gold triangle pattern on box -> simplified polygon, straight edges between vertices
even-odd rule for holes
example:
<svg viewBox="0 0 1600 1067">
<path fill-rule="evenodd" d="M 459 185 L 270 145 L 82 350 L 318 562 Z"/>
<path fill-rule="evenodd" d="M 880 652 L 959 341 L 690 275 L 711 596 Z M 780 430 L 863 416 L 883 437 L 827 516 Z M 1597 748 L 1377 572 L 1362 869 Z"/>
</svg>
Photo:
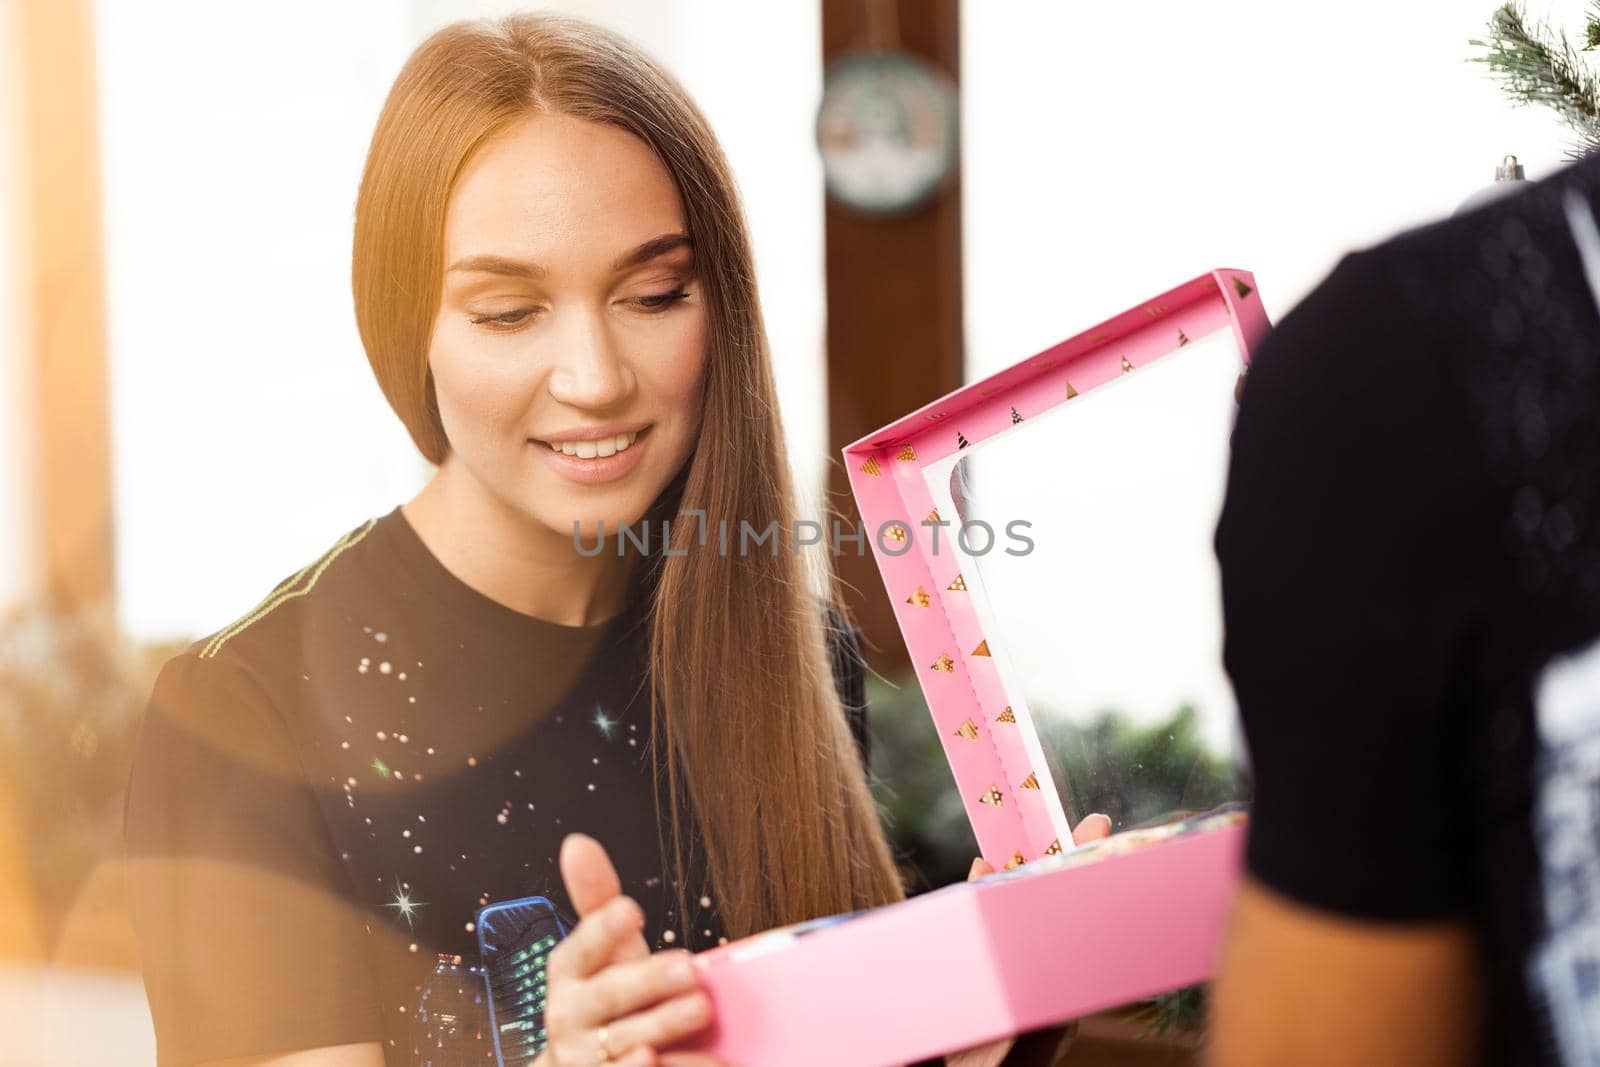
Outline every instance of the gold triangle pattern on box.
<svg viewBox="0 0 1600 1067">
<path fill-rule="evenodd" d="M 958 574 L 956 578 L 946 587 L 948 591 L 967 591 L 967 587 L 963 576 Z"/>
<path fill-rule="evenodd" d="M 969 447 L 970 443 L 960 431 L 958 431 L 958 449 L 963 449 Z"/>
<path fill-rule="evenodd" d="M 915 462 L 916 456 L 913 446 L 908 444 L 897 455 L 897 460 L 908 462 Z"/>
<path fill-rule="evenodd" d="M 1178 332 L 1178 344 L 1180 348 L 1190 343 L 1190 340 L 1181 329 Z"/>
<path fill-rule="evenodd" d="M 937 508 L 933 508 L 925 520 L 925 522 L 937 524 L 941 521 Z"/>
<path fill-rule="evenodd" d="M 898 524 L 894 524 L 888 528 L 889 537 L 897 543 L 903 544 L 906 540 L 907 535 L 904 527 Z"/>
<path fill-rule="evenodd" d="M 881 475 L 881 468 L 876 457 L 870 457 L 861 465 L 860 470 L 870 476 L 876 477 Z"/>
<path fill-rule="evenodd" d="M 1124 356 L 1121 359 L 1121 370 L 1124 374 L 1132 372 L 1135 368 L 1133 364 Z"/>
<path fill-rule="evenodd" d="M 1042 855 L 1047 856 L 1061 855 L 1062 849 L 1059 839 L 1055 839 Z"/>
<path fill-rule="evenodd" d="M 1026 861 L 1021 853 L 1018 852 L 1013 855 L 1012 859 L 1005 864 L 1004 870 L 1012 870 L 1023 865 Z"/>
<path fill-rule="evenodd" d="M 1066 384 L 1066 398 L 1070 400 L 1080 395 L 1069 380 Z"/>
<path fill-rule="evenodd" d="M 969 717 L 961 727 L 954 731 L 954 736 L 962 738 L 970 741 L 978 739 L 978 728 L 975 722 Z"/>
<path fill-rule="evenodd" d="M 977 647 L 972 650 L 971 655 L 976 656 L 989 657 L 991 654 L 985 638 Z"/>
<path fill-rule="evenodd" d="M 1025 418 L 1018 412 L 1015 406 L 1012 406 L 1010 410 L 1012 426 L 1022 422 Z"/>
<path fill-rule="evenodd" d="M 999 723 L 1014 724 L 1017 722 L 1015 715 L 1011 706 L 1007 705 L 1000 714 L 996 717 L 995 722 Z"/>
<path fill-rule="evenodd" d="M 931 597 L 923 587 L 919 585 L 913 593 L 906 598 L 906 603 L 923 608 L 929 607 L 931 603 Z"/>
<path fill-rule="evenodd" d="M 946 653 L 942 653 L 931 666 L 933 670 L 945 673 L 953 673 L 954 665 L 953 659 Z"/>
<path fill-rule="evenodd" d="M 1251 295 L 1253 289 L 1241 279 L 1237 277 L 1232 277 L 1232 283 L 1241 299 L 1246 298 Z"/>
<path fill-rule="evenodd" d="M 989 789 L 980 796 L 980 803 L 998 807 L 1003 806 L 1004 798 L 997 786 L 992 785 Z"/>
<path fill-rule="evenodd" d="M 1030 790 L 1038 790 L 1041 788 L 1036 773 L 1031 772 L 1020 784 L 1020 788 Z"/>
</svg>

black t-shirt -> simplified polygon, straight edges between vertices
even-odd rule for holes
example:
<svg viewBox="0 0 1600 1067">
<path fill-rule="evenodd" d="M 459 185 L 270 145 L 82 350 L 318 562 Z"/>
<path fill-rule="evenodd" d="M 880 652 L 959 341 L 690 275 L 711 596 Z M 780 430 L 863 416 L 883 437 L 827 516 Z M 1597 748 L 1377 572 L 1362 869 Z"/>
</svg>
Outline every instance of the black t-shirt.
<svg viewBox="0 0 1600 1067">
<path fill-rule="evenodd" d="M 1465 916 L 1481 931 L 1490 996 L 1482 1007 L 1494 1063 L 1600 1062 L 1600 607 L 1600 317 L 1567 216 L 1566 189 L 1600 213 L 1600 159 L 1585 161 L 1511 198 L 1349 256 L 1263 343 L 1244 389 L 1224 510 L 1216 535 L 1225 611 L 1225 658 L 1241 707 L 1258 790 L 1246 863 L 1253 876 L 1295 900 L 1352 917 L 1409 922 Z"/>
<path fill-rule="evenodd" d="M 535 619 L 490 599 L 458 579 L 429 551 L 399 509 L 354 528 L 232 625 L 193 644 L 163 667 L 150 701 L 128 790 L 129 889 L 162 1065 L 346 1043 L 381 1041 L 390 1065 L 480 1063 L 494 1058 L 481 982 L 474 985 L 480 908 L 544 896 L 570 921 L 572 912 L 555 861 L 564 834 L 585 831 L 606 845 L 627 892 L 644 906 L 650 945 L 701 950 L 725 936 L 700 863 L 692 863 L 686 915 L 663 856 L 650 760 L 645 599 L 636 580 L 623 614 L 595 627 L 569 627 Z M 867 746 L 861 635 L 828 611 L 835 676 L 864 762 Z"/>
</svg>

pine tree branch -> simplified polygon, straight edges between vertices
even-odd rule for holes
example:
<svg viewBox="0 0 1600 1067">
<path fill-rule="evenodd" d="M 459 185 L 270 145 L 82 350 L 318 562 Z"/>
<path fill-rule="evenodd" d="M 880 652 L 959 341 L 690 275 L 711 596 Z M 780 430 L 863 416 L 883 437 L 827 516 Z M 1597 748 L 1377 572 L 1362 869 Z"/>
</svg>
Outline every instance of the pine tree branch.
<svg viewBox="0 0 1600 1067">
<path fill-rule="evenodd" d="M 1510 97 L 1522 104 L 1539 104 L 1552 108 L 1581 139 L 1581 146 L 1574 156 L 1600 150 L 1600 79 L 1585 65 L 1566 38 L 1542 24 L 1531 24 L 1519 3 L 1506 3 L 1489 19 L 1489 40 L 1471 40 L 1470 45 L 1488 50 L 1473 60 L 1487 65 Z M 1595 23 L 1591 20 L 1590 34 L 1596 34 Z M 1595 6 L 1600 18 L 1600 3 Z"/>
</svg>

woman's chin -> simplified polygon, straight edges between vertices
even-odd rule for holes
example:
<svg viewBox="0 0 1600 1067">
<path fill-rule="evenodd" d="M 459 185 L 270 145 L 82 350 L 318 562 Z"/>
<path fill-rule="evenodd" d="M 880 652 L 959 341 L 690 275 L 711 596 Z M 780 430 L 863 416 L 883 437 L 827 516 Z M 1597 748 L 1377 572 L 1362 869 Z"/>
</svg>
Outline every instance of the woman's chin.
<svg viewBox="0 0 1600 1067">
<path fill-rule="evenodd" d="M 595 555 L 597 547 L 612 556 L 619 555 L 618 542 L 626 539 L 630 544 L 643 541 L 647 535 L 652 539 L 658 539 L 661 532 L 653 527 L 647 531 L 643 519 L 644 509 L 631 510 L 597 516 L 593 514 L 569 517 L 558 528 L 573 540 L 573 544 L 588 555 Z"/>
</svg>

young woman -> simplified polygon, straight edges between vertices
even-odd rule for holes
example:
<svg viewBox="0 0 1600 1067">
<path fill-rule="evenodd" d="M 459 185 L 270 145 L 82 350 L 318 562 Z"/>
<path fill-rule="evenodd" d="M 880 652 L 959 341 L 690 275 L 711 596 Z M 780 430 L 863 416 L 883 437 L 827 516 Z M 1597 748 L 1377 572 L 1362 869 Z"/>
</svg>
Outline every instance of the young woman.
<svg viewBox="0 0 1600 1067">
<path fill-rule="evenodd" d="M 645 1064 L 711 1062 L 659 1050 L 708 1026 L 712 1011 L 687 965 L 687 952 L 788 922 L 892 902 L 903 895 L 863 772 L 866 743 L 860 638 L 835 606 L 831 567 L 784 541 L 796 514 L 748 236 L 729 168 L 703 117 L 671 75 L 623 39 L 575 19 L 527 15 L 451 25 L 424 41 L 403 69 L 378 120 L 356 206 L 352 283 L 361 338 L 383 393 L 437 473 L 414 499 L 349 531 L 248 613 L 168 662 L 156 686 L 128 796 L 130 885 L 162 1063 L 249 1058 L 306 1064 L 481 1063 L 497 1042 L 505 1062 Z M 545 944 L 518 942 L 528 911 L 494 906 L 540 896 L 580 922 L 543 970 Z M 499 968 L 515 949 L 528 996 L 501 1004 L 491 1029 L 477 967 Z M 719 545 L 716 529 L 778 530 L 778 542 Z M 519 1027 L 548 985 L 547 1033 Z"/>
</svg>

